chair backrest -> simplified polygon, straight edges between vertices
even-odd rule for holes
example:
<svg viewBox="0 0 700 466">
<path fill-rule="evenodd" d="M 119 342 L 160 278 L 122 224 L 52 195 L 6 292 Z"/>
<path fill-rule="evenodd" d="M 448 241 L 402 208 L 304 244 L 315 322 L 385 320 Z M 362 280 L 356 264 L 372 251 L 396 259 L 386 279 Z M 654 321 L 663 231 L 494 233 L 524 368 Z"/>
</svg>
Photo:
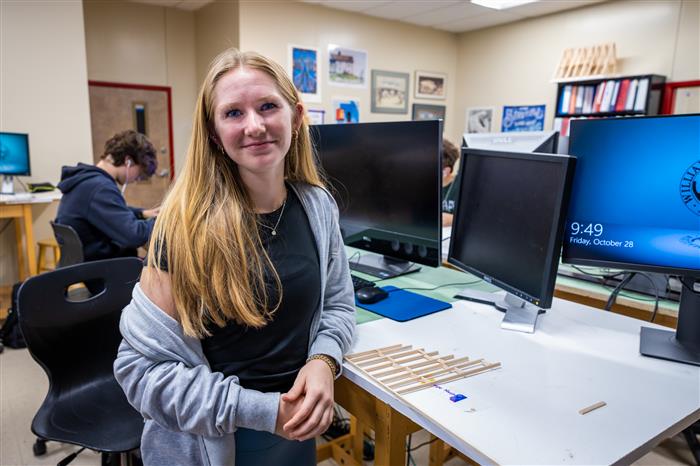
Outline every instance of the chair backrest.
<svg viewBox="0 0 700 466">
<path fill-rule="evenodd" d="M 32 431 L 45 438 L 82 444 L 69 434 L 52 432 L 51 419 L 56 419 L 55 409 L 64 399 L 73 398 L 67 401 L 77 413 L 79 401 L 88 397 L 87 392 L 96 388 L 105 392 L 110 391 L 110 397 L 130 409 L 123 392 L 119 390 L 113 374 L 113 365 L 121 339 L 119 322 L 122 310 L 130 301 L 133 288 L 139 277 L 144 264 L 139 258 L 128 257 L 103 260 L 72 265 L 29 278 L 20 288 L 17 302 L 18 320 L 31 356 L 42 366 L 49 379 L 49 391 L 32 424 Z M 83 287 L 80 300 L 73 291 L 68 292 L 68 287 L 74 284 L 89 281 L 101 284 L 98 291 L 91 295 Z M 97 440 L 92 445 L 101 445 Z M 135 413 L 139 423 L 140 415 Z"/>
<path fill-rule="evenodd" d="M 60 259 L 57 268 L 63 267 L 79 263 L 84 262 L 83 245 L 77 233 L 71 226 L 57 223 L 50 221 L 56 241 L 59 245 L 60 251 Z"/>
</svg>

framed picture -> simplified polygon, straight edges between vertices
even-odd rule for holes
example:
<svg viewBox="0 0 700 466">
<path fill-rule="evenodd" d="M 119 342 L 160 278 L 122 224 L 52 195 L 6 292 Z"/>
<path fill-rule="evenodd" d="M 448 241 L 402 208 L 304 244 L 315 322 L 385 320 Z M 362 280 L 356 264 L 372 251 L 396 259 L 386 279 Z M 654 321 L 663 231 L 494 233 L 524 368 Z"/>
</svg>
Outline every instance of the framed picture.
<svg viewBox="0 0 700 466">
<path fill-rule="evenodd" d="M 503 132 L 530 131 L 542 131 L 544 128 L 545 105 L 534 105 L 532 106 L 504 106 L 503 111 L 501 130 Z"/>
<path fill-rule="evenodd" d="M 359 102 L 357 99 L 348 97 L 336 97 L 332 99 L 332 103 L 335 115 L 334 121 L 338 124 L 359 123 Z"/>
<path fill-rule="evenodd" d="M 466 109 L 465 133 L 488 133 L 492 132 L 491 127 L 492 129 L 493 116 L 495 112 L 495 107 L 474 107 Z"/>
<path fill-rule="evenodd" d="M 376 113 L 383 113 L 404 114 L 408 114 L 408 98 L 410 75 L 406 73 L 376 70 L 372 70 L 371 77 L 371 112 Z"/>
<path fill-rule="evenodd" d="M 288 71 L 296 88 L 301 93 L 301 97 L 304 102 L 321 102 L 321 96 L 319 76 L 321 76 L 320 71 L 320 63 L 318 50 L 313 47 L 300 46 L 290 44 L 288 47 Z"/>
<path fill-rule="evenodd" d="M 309 125 L 324 124 L 325 110 L 307 109 L 307 113 L 309 120 Z"/>
<path fill-rule="evenodd" d="M 416 71 L 415 86 L 415 98 L 424 99 L 446 99 L 446 83 L 447 75 L 443 73 L 420 71 Z"/>
<path fill-rule="evenodd" d="M 328 47 L 328 79 L 330 85 L 348 87 L 367 88 L 367 51 L 346 48 L 331 44 Z"/>
<path fill-rule="evenodd" d="M 445 117 L 446 107 L 442 105 L 434 105 L 422 104 L 414 103 L 412 109 L 412 120 L 428 120 L 441 119 L 444 121 Z"/>
</svg>

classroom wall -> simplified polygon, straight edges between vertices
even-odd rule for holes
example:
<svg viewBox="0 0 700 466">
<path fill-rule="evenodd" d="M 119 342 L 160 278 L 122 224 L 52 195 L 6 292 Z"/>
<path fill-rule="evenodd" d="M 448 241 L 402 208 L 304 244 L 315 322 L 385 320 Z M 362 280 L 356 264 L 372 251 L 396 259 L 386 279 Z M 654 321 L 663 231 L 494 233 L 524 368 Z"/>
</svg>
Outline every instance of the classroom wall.
<svg viewBox="0 0 700 466">
<path fill-rule="evenodd" d="M 698 34 L 700 27 L 700 3 L 695 0 L 659 0 L 651 1 L 622 0 L 602 3 L 541 17 L 472 32 L 463 33 L 459 36 L 457 57 L 459 82 L 457 86 L 455 112 L 459 132 L 465 128 L 465 111 L 467 107 L 495 106 L 493 130 L 499 132 L 503 105 L 527 105 L 546 104 L 545 129 L 552 128 L 557 86 L 551 81 L 564 49 L 570 47 L 588 46 L 608 42 L 616 42 L 620 74 L 639 74 L 652 73 L 665 75 L 669 81 L 676 81 L 700 78 L 700 40 Z"/>
<path fill-rule="evenodd" d="M 196 37 L 196 61 L 197 91 L 204 78 L 210 63 L 215 56 L 228 47 L 238 47 L 240 43 L 239 4 L 238 0 L 217 0 L 197 10 L 195 14 L 197 36 Z"/>
<path fill-rule="evenodd" d="M 309 108 L 326 110 L 325 123 L 333 123 L 332 101 L 333 97 L 351 97 L 359 100 L 361 122 L 410 120 L 416 69 L 447 73 L 447 98 L 443 100 L 421 100 L 417 102 L 429 104 L 446 105 L 445 136 L 456 141 L 460 134 L 454 102 L 457 85 L 457 72 L 456 61 L 458 46 L 457 36 L 451 33 L 324 7 L 311 4 L 281 1 L 250 2 L 240 2 L 240 48 L 244 50 L 255 50 L 275 60 L 286 68 L 288 61 L 288 44 L 317 47 L 323 59 L 321 84 L 322 104 L 308 103 Z M 372 69 L 405 72 L 410 74 L 410 97 L 408 115 L 371 113 L 371 100 L 369 82 Z M 329 86 L 327 78 L 327 44 L 335 44 L 350 48 L 362 49 L 368 52 L 368 87 L 363 89 Z"/>
<path fill-rule="evenodd" d="M 52 0 L 31 2 L 2 0 L 0 4 L 0 130 L 4 131 L 29 133 L 32 176 L 22 181 L 48 181 L 55 184 L 60 178 L 61 166 L 83 161 L 91 162 L 92 153 L 83 16 L 83 7 L 80 2 Z M 16 250 L 14 243 L 14 226 L 3 218 L 0 222 L 0 284 L 7 285 L 17 281 Z M 35 239 L 53 237 L 48 221 L 55 218 L 57 203 L 33 206 Z"/>
<path fill-rule="evenodd" d="M 84 0 L 85 30 L 88 78 L 92 80 L 171 87 L 173 128 L 173 149 L 176 174 L 181 169 L 189 141 L 197 85 L 196 78 L 195 17 L 194 12 L 130 2 L 123 0 L 106 2 L 99 0 Z"/>
</svg>

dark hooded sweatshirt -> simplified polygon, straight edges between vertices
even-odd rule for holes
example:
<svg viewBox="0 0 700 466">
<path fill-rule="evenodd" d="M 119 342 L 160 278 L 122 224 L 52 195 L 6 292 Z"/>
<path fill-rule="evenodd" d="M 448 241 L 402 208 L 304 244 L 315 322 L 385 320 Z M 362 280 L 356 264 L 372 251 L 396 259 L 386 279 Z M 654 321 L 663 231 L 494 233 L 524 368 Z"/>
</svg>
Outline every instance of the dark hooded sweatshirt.
<svg viewBox="0 0 700 466">
<path fill-rule="evenodd" d="M 55 222 L 68 225 L 75 229 L 82 242 L 85 260 L 90 261 L 110 258 L 136 255 L 136 248 L 148 242 L 155 219 L 142 220 L 142 209 L 134 208 L 127 205 L 114 179 L 105 171 L 95 166 L 80 163 L 74 167 L 64 166 L 58 187 L 63 194 Z"/>
</svg>

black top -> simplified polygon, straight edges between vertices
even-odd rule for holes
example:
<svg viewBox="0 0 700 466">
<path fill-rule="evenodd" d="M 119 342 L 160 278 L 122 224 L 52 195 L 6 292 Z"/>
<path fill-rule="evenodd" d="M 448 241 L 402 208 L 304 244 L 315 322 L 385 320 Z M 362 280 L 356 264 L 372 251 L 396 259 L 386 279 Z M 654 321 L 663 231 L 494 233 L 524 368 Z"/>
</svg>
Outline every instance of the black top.
<svg viewBox="0 0 700 466">
<path fill-rule="evenodd" d="M 209 328 L 212 335 L 201 340 L 204 353 L 213 371 L 238 376 L 241 386 L 265 392 L 287 392 L 293 384 L 298 372 L 305 363 L 308 355 L 311 322 L 320 299 L 320 277 L 319 258 L 313 233 L 302 205 L 293 190 L 289 188 L 285 206 L 272 213 L 259 216 L 260 226 L 259 230 L 263 243 L 280 278 L 283 292 L 280 306 L 265 327 L 257 330 L 231 321 L 223 329 L 213 325 Z M 276 303 L 277 297 L 272 291 L 274 283 L 271 275 L 265 274 L 270 304 Z M 275 236 L 271 234 L 271 229 L 264 226 L 274 227 L 279 218 Z"/>
</svg>

